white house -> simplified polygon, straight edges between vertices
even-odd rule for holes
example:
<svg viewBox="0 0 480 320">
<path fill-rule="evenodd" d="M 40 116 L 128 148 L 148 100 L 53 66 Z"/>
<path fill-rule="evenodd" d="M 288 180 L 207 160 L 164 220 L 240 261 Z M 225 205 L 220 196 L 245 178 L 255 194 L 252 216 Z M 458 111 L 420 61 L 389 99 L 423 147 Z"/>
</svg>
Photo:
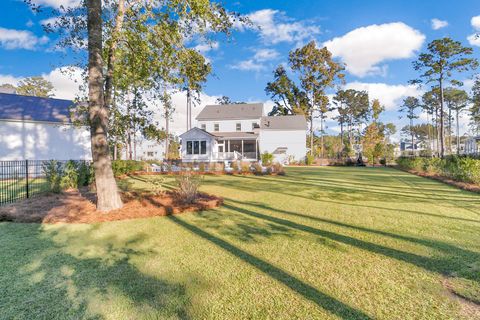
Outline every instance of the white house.
<svg viewBox="0 0 480 320">
<path fill-rule="evenodd" d="M 304 116 L 300 115 L 280 116 L 265 116 L 262 103 L 250 104 L 208 105 L 196 116 L 197 126 L 181 135 L 181 153 L 182 161 L 189 162 L 213 162 L 239 160 L 256 161 L 260 159 L 260 155 L 265 152 L 272 153 L 277 161 L 284 163 L 290 159 L 301 160 L 306 156 L 306 134 L 307 124 Z"/>
<path fill-rule="evenodd" d="M 79 160 L 91 160 L 90 137 L 89 130 L 85 127 L 75 127 L 70 120 L 70 107 L 74 105 L 72 101 L 48 98 L 34 97 L 5 93 L 0 93 L 0 160 L 21 160 L 25 159 L 40 160 L 66 160 L 70 159 Z"/>
</svg>

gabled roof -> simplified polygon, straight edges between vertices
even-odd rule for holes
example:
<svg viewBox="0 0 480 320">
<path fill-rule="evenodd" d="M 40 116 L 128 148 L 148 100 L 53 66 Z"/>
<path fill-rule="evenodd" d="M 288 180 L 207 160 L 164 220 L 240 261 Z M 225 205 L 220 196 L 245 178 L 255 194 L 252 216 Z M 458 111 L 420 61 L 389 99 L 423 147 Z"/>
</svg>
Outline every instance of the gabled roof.
<svg viewBox="0 0 480 320">
<path fill-rule="evenodd" d="M 253 103 L 251 104 L 238 104 L 216 105 L 206 105 L 196 118 L 198 120 L 229 120 L 252 119 L 258 119 L 263 116 L 263 103 Z"/>
<path fill-rule="evenodd" d="M 261 118 L 260 127 L 263 130 L 307 130 L 307 123 L 305 117 L 302 115 L 286 115 L 284 116 L 265 116 Z"/>
<path fill-rule="evenodd" d="M 178 136 L 181 138 L 185 137 L 195 132 L 197 132 L 206 135 L 206 136 L 215 137 L 215 136 L 205 130 L 201 129 L 197 127 L 194 127 L 189 130 Z"/>
<path fill-rule="evenodd" d="M 30 121 L 59 122 L 63 123 L 70 122 L 70 107 L 72 107 L 74 103 L 72 101 L 59 99 L 28 96 L 24 96 L 15 94 L 0 93 L 0 120 Z"/>
</svg>

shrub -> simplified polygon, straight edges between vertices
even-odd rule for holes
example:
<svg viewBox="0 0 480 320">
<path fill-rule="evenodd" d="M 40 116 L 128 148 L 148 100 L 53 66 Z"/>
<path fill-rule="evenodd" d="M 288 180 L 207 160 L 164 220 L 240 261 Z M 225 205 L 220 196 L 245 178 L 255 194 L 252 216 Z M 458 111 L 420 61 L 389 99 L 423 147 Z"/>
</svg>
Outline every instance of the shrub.
<svg viewBox="0 0 480 320">
<path fill-rule="evenodd" d="M 418 158 L 401 157 L 397 159 L 397 164 L 404 169 L 413 170 L 424 173 L 439 175 L 448 178 L 459 181 L 470 183 L 480 184 L 480 160 L 471 157 L 463 156 L 450 156 L 443 159 L 437 158 L 424 158 L 416 157 Z"/>
<path fill-rule="evenodd" d="M 78 166 L 78 184 L 77 182 L 78 187 L 87 186 L 93 183 L 94 177 L 93 166 L 87 162 L 81 161 Z"/>
<path fill-rule="evenodd" d="M 43 163 L 42 167 L 49 189 L 49 191 L 56 193 L 60 193 L 61 189 L 61 182 L 63 174 L 63 169 L 61 163 L 55 160 L 51 160 Z"/>
<path fill-rule="evenodd" d="M 251 172 L 250 167 L 250 163 L 245 161 L 242 161 L 240 164 L 241 172 L 245 174 Z"/>
<path fill-rule="evenodd" d="M 239 172 L 239 165 L 237 161 L 233 161 L 231 165 L 232 170 L 235 172 Z"/>
<path fill-rule="evenodd" d="M 67 161 L 63 170 L 63 173 L 61 178 L 60 185 L 62 189 L 66 189 L 77 188 L 79 184 L 79 169 L 76 162 L 72 160 L 68 160 L 70 161 Z"/>
<path fill-rule="evenodd" d="M 136 171 L 140 171 L 144 169 L 144 162 L 140 161 L 130 160 L 115 160 L 113 161 L 112 162 L 112 169 L 115 177 L 121 176 L 126 174 L 130 174 Z"/>
<path fill-rule="evenodd" d="M 266 166 L 270 165 L 273 161 L 274 157 L 273 154 L 269 153 L 265 151 L 262 155 L 261 153 L 261 158 L 262 164 Z"/>
<path fill-rule="evenodd" d="M 280 163 L 276 163 L 272 165 L 273 172 L 277 174 L 278 175 L 285 175 L 285 171 L 283 165 L 280 164 Z"/>
<path fill-rule="evenodd" d="M 200 172 L 204 172 L 206 171 L 206 167 L 205 163 L 200 163 L 199 166 L 199 170 Z"/>
<path fill-rule="evenodd" d="M 154 195 L 158 195 L 162 193 L 164 189 L 163 186 L 163 184 L 165 180 L 163 176 L 152 176 L 152 177 L 149 182 L 151 186 L 151 190 L 150 190 Z"/>
<path fill-rule="evenodd" d="M 257 163 L 253 164 L 253 170 L 256 176 L 257 175 L 262 175 L 263 173 L 262 169 L 263 171 L 262 165 L 258 164 L 260 163 Z"/>
<path fill-rule="evenodd" d="M 178 187 L 177 192 L 183 202 L 188 203 L 194 203 L 198 196 L 198 189 L 201 183 L 201 175 L 196 175 L 190 172 L 180 173 L 176 178 L 176 182 Z"/>
<path fill-rule="evenodd" d="M 307 154 L 305 160 L 305 164 L 307 165 L 311 165 L 313 164 L 315 159 L 314 157 L 315 156 L 311 154 Z"/>
</svg>

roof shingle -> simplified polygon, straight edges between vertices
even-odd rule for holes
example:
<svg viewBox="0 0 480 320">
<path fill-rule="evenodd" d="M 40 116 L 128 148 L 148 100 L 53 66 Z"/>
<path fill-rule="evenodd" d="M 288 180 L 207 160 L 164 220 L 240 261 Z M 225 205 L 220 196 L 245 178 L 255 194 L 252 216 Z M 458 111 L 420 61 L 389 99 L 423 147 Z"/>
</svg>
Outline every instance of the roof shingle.
<svg viewBox="0 0 480 320">
<path fill-rule="evenodd" d="M 0 120 L 32 121 L 57 122 L 65 123 L 70 122 L 70 107 L 72 107 L 74 103 L 69 100 L 18 95 L 14 94 L 0 93 Z"/>
<path fill-rule="evenodd" d="M 206 105 L 196 118 L 198 120 L 226 120 L 249 119 L 258 119 L 263 116 L 263 103 L 253 103 L 251 104 L 238 104 L 216 105 Z"/>
</svg>

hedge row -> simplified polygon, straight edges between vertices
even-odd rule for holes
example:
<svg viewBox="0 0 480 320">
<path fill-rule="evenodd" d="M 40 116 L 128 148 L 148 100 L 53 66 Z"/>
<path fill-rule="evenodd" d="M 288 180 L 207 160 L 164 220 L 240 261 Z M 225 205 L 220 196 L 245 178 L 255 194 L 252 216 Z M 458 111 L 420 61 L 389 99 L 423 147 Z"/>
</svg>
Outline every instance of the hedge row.
<svg viewBox="0 0 480 320">
<path fill-rule="evenodd" d="M 449 156 L 443 159 L 437 158 L 428 158 L 416 157 L 412 158 L 408 157 L 401 157 L 397 159 L 397 164 L 401 167 L 408 170 L 412 170 L 423 173 L 442 176 L 448 178 L 458 181 L 471 183 L 480 184 L 480 159 L 476 159 L 464 156 Z"/>
</svg>

